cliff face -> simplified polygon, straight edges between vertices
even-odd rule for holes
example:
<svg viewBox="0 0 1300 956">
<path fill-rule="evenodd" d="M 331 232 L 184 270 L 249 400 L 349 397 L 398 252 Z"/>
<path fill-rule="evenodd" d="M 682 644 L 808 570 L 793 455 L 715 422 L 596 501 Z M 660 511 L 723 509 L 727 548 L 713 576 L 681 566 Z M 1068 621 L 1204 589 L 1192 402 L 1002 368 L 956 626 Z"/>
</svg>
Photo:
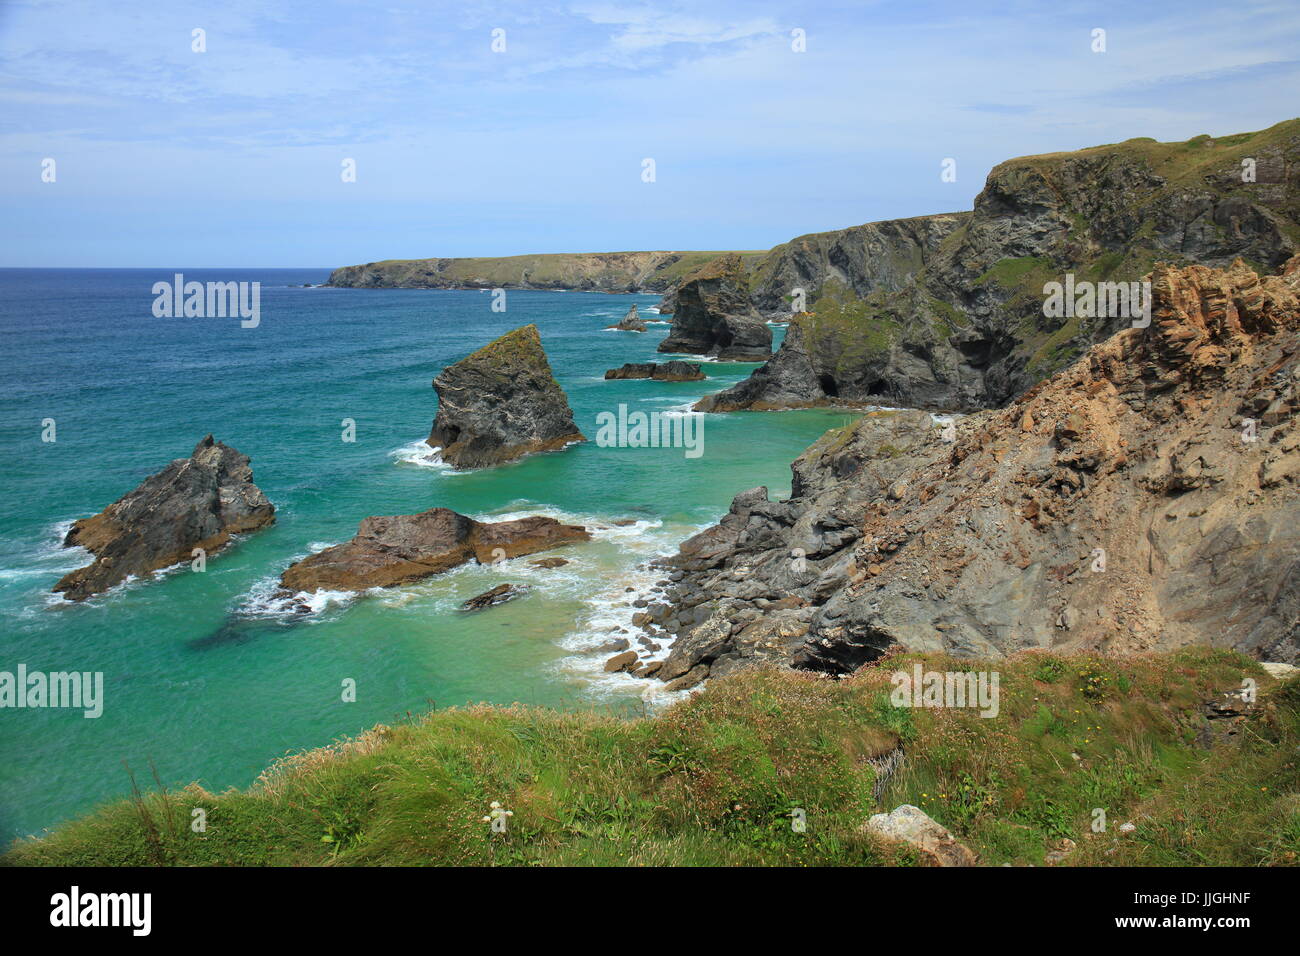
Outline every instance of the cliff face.
<svg viewBox="0 0 1300 956">
<path fill-rule="evenodd" d="M 674 286 L 685 274 L 725 253 L 693 251 L 679 252 L 660 251 L 580 254 L 551 254 L 488 258 L 439 258 L 408 260 L 393 260 L 334 269 L 327 284 L 336 287 L 370 288 L 469 289 L 485 288 L 575 290 L 623 293 L 639 291 L 662 292 Z M 763 256 L 761 252 L 737 253 L 747 261 Z"/>
<path fill-rule="evenodd" d="M 1227 269 L 1161 266 L 1154 273 L 1152 326 L 1121 331 L 1005 408 L 960 419 L 947 435 L 923 412 L 881 412 L 826 436 L 794 463 L 792 498 L 771 503 L 764 488 L 740 494 L 721 523 L 686 542 L 673 560 L 675 583 L 649 617 L 679 637 L 660 677 L 720 675 L 750 662 L 773 659 L 828 672 L 849 671 L 894 647 L 988 658 L 1030 647 L 1131 652 L 1198 644 L 1238 650 L 1265 660 L 1297 662 L 1300 651 L 1300 256 L 1279 275 L 1262 279 L 1240 261 Z"/>
<path fill-rule="evenodd" d="M 739 255 L 730 254 L 717 259 L 690 273 L 676 289 L 673 318 L 669 335 L 658 345 L 658 351 L 713 355 L 724 361 L 765 361 L 771 354 L 772 332 L 750 303 L 748 291 L 748 278 Z"/>
<path fill-rule="evenodd" d="M 438 410 L 427 444 L 441 449 L 442 459 L 458 468 L 480 468 L 503 463 L 534 452 L 554 450 L 585 439 L 575 424 L 567 397 L 553 376 L 535 325 L 529 325 L 504 335 L 441 372 L 432 383 L 438 395 Z"/>
<path fill-rule="evenodd" d="M 802 236 L 776 247 L 755 263 L 750 294 L 755 307 L 767 314 L 791 315 L 794 290 L 803 289 L 808 301 L 830 284 L 837 284 L 860 298 L 878 291 L 896 292 L 909 284 L 943 242 L 971 214 L 956 213 L 870 223 L 854 227 Z"/>
<path fill-rule="evenodd" d="M 994 168 L 970 215 L 960 218 L 929 256 L 869 255 L 863 263 L 885 278 L 874 283 L 827 266 L 788 274 L 762 294 L 770 300 L 789 291 L 780 286 L 810 282 L 815 296 L 807 314 L 794 317 L 786 343 L 771 362 L 748 380 L 698 406 L 703 410 L 756 409 L 849 401 L 965 409 L 1001 404 L 1130 322 L 1129 315 L 1047 318 L 1043 313 L 1045 283 L 1064 281 L 1066 272 L 1091 283 L 1139 281 L 1158 261 L 1221 266 L 1240 256 L 1259 268 L 1274 269 L 1300 249 L 1300 121 L 1293 120 L 1257 133 L 1168 144 L 1142 139 L 1105 147 L 1012 160 Z M 933 240 L 949 223 L 932 222 L 925 235 Z M 1253 161 L 1255 182 L 1242 182 L 1245 161 Z M 922 263 L 913 274 L 890 264 Z"/>
<path fill-rule="evenodd" d="M 199 442 L 189 458 L 177 459 L 97 515 L 76 521 L 65 538 L 64 545 L 85 547 L 97 557 L 94 563 L 65 575 L 52 589 L 78 602 L 133 577 L 191 560 L 195 547 L 212 553 L 227 544 L 232 535 L 255 530 L 273 523 L 275 509 L 254 482 L 248 457 L 208 436 Z"/>
</svg>

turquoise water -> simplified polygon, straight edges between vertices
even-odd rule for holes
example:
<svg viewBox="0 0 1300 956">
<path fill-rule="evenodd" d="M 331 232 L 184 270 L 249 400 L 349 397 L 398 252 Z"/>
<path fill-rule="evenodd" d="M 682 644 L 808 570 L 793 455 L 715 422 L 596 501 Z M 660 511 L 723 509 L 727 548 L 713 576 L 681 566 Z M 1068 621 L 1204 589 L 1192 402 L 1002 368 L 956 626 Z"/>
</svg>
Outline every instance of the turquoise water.
<svg viewBox="0 0 1300 956">
<path fill-rule="evenodd" d="M 658 296 L 510 291 L 505 313 L 493 313 L 490 293 L 295 288 L 326 280 L 323 270 L 183 270 L 187 280 L 261 281 L 261 323 L 252 330 L 221 318 L 154 319 L 151 286 L 177 270 L 0 270 L 0 313 L 7 371 L 0 389 L 0 478 L 0 669 L 102 671 L 105 684 L 104 716 L 86 720 L 77 709 L 0 709 L 0 838 L 33 833 L 130 790 L 124 760 L 147 783 L 150 760 L 169 787 L 197 780 L 210 789 L 247 785 L 276 757 L 430 708 L 480 701 L 636 710 L 657 703 L 661 685 L 601 673 L 602 656 L 590 652 L 631 616 L 631 592 L 656 580 L 637 566 L 721 515 L 736 492 L 761 483 L 788 494 L 790 461 L 825 429 L 848 422 L 846 414 L 823 411 L 707 416 L 702 457 L 687 459 L 681 449 L 600 448 L 593 441 L 489 471 L 453 474 L 420 456 L 437 404 L 430 380 L 441 368 L 512 328 L 534 321 L 581 429 L 593 439 L 600 411 L 674 409 L 742 378 L 753 366 L 708 363 L 706 383 L 603 382 L 604 369 L 654 358 L 667 324 L 642 335 L 601 331 L 636 302 L 651 319 Z M 128 584 L 77 606 L 50 594 L 52 585 L 87 556 L 58 546 L 70 521 L 95 513 L 210 433 L 252 457 L 255 480 L 278 509 L 276 524 L 211 557 L 203 574 L 185 567 Z M 559 552 L 572 563 L 546 572 L 521 559 L 496 567 L 468 567 L 411 586 L 325 605 L 306 619 L 280 614 L 267 599 L 280 572 L 297 557 L 351 536 L 367 515 L 419 512 L 438 505 L 478 517 L 541 512 L 596 527 L 596 541 Z M 459 602 L 505 580 L 532 583 L 528 596 L 472 616 L 455 611 Z M 55 419 L 57 442 L 41 441 L 43 419 Z M 340 440 L 345 418 L 356 420 L 356 442 Z M 357 701 L 341 700 L 344 679 L 356 681 Z"/>
</svg>

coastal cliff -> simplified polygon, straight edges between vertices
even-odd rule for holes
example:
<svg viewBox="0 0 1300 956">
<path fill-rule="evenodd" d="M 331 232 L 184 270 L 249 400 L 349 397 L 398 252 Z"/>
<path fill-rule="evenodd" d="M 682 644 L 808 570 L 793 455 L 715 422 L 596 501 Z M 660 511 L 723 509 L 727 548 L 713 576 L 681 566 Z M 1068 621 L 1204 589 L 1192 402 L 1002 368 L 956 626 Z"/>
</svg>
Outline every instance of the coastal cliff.
<svg viewBox="0 0 1300 956">
<path fill-rule="evenodd" d="M 655 251 L 578 254 L 565 253 L 478 258 L 439 258 L 383 261 L 334 269 L 326 284 L 335 287 L 360 288 L 458 289 L 528 289 L 607 292 L 611 293 L 664 292 L 672 288 L 685 274 L 726 253 L 702 251 Z M 761 251 L 735 253 L 749 262 L 765 254 Z"/>
<path fill-rule="evenodd" d="M 1259 132 L 1167 144 L 1144 138 L 1078 151 L 1012 159 L 993 168 L 969 215 L 934 218 L 922 235 L 940 241 L 929 255 L 874 254 L 863 261 L 877 280 L 833 265 L 830 255 L 812 256 L 809 267 L 795 268 L 796 251 L 772 252 L 754 274 L 772 277 L 756 286 L 756 296 L 773 305 L 797 285 L 807 289 L 809 308 L 793 318 L 787 338 L 774 358 L 749 379 L 699 403 L 698 410 L 721 411 L 867 402 L 968 411 L 1004 403 L 1132 321 L 1131 314 L 1044 316 L 1045 284 L 1072 278 L 1096 284 L 1139 282 L 1157 262 L 1225 266 L 1238 256 L 1259 270 L 1274 270 L 1300 249 L 1300 120 L 1291 120 Z"/>
<path fill-rule="evenodd" d="M 1153 274 L 1153 324 L 1119 332 L 1005 408 L 975 414 L 943 427 L 921 411 L 881 411 L 825 436 L 793 464 L 792 496 L 775 503 L 762 487 L 739 494 L 720 523 L 685 542 L 668 564 L 674 582 L 645 615 L 654 632 L 676 636 L 658 679 L 698 681 L 766 661 L 844 674 L 896 648 L 992 659 L 1027 649 L 1131 654 L 1201 643 L 1288 664 L 1300 661 L 1300 421 L 1300 259 L 1297 255 L 1277 275 L 1261 277 L 1239 260 L 1227 269 L 1160 265 Z"/>
</svg>

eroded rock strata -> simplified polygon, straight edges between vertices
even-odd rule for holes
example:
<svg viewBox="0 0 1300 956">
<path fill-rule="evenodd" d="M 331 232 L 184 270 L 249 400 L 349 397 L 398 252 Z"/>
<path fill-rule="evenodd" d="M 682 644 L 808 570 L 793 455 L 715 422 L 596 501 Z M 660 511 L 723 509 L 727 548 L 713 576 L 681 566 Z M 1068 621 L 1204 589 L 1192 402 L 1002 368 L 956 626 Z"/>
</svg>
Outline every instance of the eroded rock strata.
<svg viewBox="0 0 1300 956">
<path fill-rule="evenodd" d="M 847 672 L 895 647 L 987 658 L 1031 648 L 1136 652 L 1198 644 L 1235 649 L 1264 660 L 1296 663 L 1300 654 L 1300 262 L 1296 256 L 1276 275 L 1263 278 L 1239 261 L 1226 269 L 1159 265 L 1152 276 L 1153 324 L 1119 332 L 1005 408 L 971 414 L 947 428 L 920 411 L 876 412 L 825 436 L 793 463 L 792 497 L 773 503 L 763 487 L 739 494 L 721 523 L 686 541 L 667 564 L 672 582 L 645 620 L 677 637 L 658 678 L 702 680 L 765 659 L 832 673 Z"/>
<path fill-rule="evenodd" d="M 369 517 L 362 521 L 356 535 L 347 542 L 322 550 L 292 565 L 282 574 L 281 585 L 287 592 L 354 591 L 405 584 L 447 571 L 474 560 L 481 565 L 548 550 L 568 544 L 590 540 L 590 534 L 581 526 L 564 524 L 550 517 L 534 516 L 505 522 L 483 523 L 445 508 L 435 508 L 419 514 Z"/>
<path fill-rule="evenodd" d="M 210 554 L 225 546 L 233 535 L 252 531 L 273 523 L 275 509 L 254 482 L 249 457 L 207 435 L 188 458 L 177 459 L 97 515 L 76 521 L 65 537 L 64 547 L 81 546 L 95 554 L 95 561 L 64 576 L 52 589 L 77 602 L 136 576 L 191 560 L 194 549 L 199 548 Z"/>
<path fill-rule="evenodd" d="M 447 368 L 432 381 L 438 396 L 438 410 L 427 444 L 440 450 L 441 458 L 458 469 L 489 467 L 533 453 L 560 449 L 569 444 L 586 440 L 577 427 L 566 395 L 554 377 L 535 326 L 531 324 L 508 333 Z"/>
<path fill-rule="evenodd" d="M 669 334 L 658 346 L 658 351 L 710 355 L 724 361 L 766 361 L 771 354 L 772 333 L 750 302 L 748 291 L 748 277 L 739 255 L 731 254 L 719 258 L 699 268 L 683 279 L 675 294 L 673 318 Z"/>
</svg>

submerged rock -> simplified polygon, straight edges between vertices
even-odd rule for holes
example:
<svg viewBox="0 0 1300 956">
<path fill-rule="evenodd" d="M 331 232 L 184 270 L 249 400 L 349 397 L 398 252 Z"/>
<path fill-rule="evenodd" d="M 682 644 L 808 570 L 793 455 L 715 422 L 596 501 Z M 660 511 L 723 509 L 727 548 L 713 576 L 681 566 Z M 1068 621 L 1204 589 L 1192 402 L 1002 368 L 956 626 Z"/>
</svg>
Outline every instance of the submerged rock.
<svg viewBox="0 0 1300 956">
<path fill-rule="evenodd" d="M 581 526 L 563 524 L 549 517 L 537 516 L 497 523 L 483 523 L 444 508 L 436 508 L 414 515 L 370 517 L 362 521 L 357 534 L 350 541 L 323 550 L 290 566 L 282 575 L 281 586 L 290 593 L 326 590 L 354 591 L 399 585 L 447 571 L 472 560 L 482 564 L 544 551 L 570 543 L 590 540 L 590 534 Z"/>
<path fill-rule="evenodd" d="M 507 583 L 503 583 L 462 603 L 461 610 L 468 611 L 480 610 L 503 603 L 522 596 L 526 594 L 531 590 L 530 586 Z"/>
<path fill-rule="evenodd" d="M 232 535 L 256 530 L 274 522 L 274 508 L 254 482 L 249 458 L 208 435 L 198 443 L 190 457 L 175 460 L 99 514 L 76 521 L 64 539 L 64 547 L 82 546 L 97 556 L 94 563 L 65 575 L 52 589 L 77 602 L 115 586 L 133 575 L 139 575 L 191 560 L 193 550 L 199 548 L 210 554 L 226 545 Z"/>
<path fill-rule="evenodd" d="M 732 253 L 710 262 L 686 276 L 676 290 L 672 325 L 668 336 L 658 347 L 658 351 L 713 355 L 724 361 L 766 361 L 771 355 L 772 332 L 749 302 L 748 279 L 739 255 Z"/>
<path fill-rule="evenodd" d="M 645 332 L 647 328 L 646 322 L 639 317 L 637 304 L 633 303 L 631 307 L 625 315 L 617 324 L 606 327 L 607 329 L 638 332 Z"/>
<path fill-rule="evenodd" d="M 551 372 L 536 326 L 531 324 L 504 335 L 441 372 L 432 383 L 438 395 L 438 410 L 427 444 L 440 450 L 442 459 L 458 469 L 487 467 L 516 459 L 530 453 L 560 449 L 569 444 L 586 440 L 577 428 L 568 399 Z"/>
<path fill-rule="evenodd" d="M 651 379 L 659 381 L 701 381 L 706 379 L 699 364 L 676 360 L 663 363 L 626 363 L 621 368 L 607 370 L 604 376 L 605 380 L 635 379 Z"/>
</svg>

